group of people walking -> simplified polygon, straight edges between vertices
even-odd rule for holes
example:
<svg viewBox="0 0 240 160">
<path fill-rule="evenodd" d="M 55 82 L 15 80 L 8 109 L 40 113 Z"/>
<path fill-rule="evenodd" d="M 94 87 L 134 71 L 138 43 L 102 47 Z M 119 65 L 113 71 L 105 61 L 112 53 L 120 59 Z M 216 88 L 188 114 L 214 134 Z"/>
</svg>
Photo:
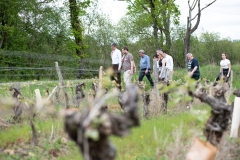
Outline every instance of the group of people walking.
<svg viewBox="0 0 240 160">
<path fill-rule="evenodd" d="M 131 84 L 131 81 L 133 73 L 136 71 L 136 67 L 134 62 L 132 54 L 129 52 L 128 47 L 125 46 L 122 48 L 123 58 L 121 52 L 116 46 L 118 45 L 116 43 L 112 43 L 111 46 L 112 50 L 111 55 L 112 61 L 112 65 L 113 73 L 111 77 L 111 80 L 116 82 L 120 91 L 122 89 L 121 82 L 121 68 L 122 66 L 124 71 L 124 75 L 123 77 L 125 85 L 127 85 Z"/>
<path fill-rule="evenodd" d="M 157 66 L 159 75 L 159 80 L 162 81 L 172 81 L 173 72 L 173 68 L 174 64 L 173 65 L 173 60 L 172 56 L 168 55 L 166 51 L 164 50 L 158 49 L 157 48 L 156 53 L 153 58 L 156 58 L 157 62 Z"/>
<path fill-rule="evenodd" d="M 124 73 L 123 78 L 125 85 L 126 86 L 132 83 L 131 82 L 131 81 L 133 73 L 136 72 L 136 67 L 134 62 L 133 55 L 131 54 L 126 46 L 122 47 L 122 52 L 118 49 L 117 48 L 117 44 L 112 42 L 111 46 L 112 52 L 111 51 L 112 65 L 113 73 L 111 77 L 111 80 L 116 82 L 120 91 L 122 89 L 121 80 L 121 68 L 123 68 Z M 174 65 L 172 56 L 169 55 L 165 50 L 157 49 L 155 54 L 153 58 L 157 60 L 158 76 L 160 81 L 164 81 L 168 82 L 172 81 L 173 71 L 173 67 Z M 141 83 L 144 77 L 145 75 L 153 88 L 154 84 L 154 83 L 151 77 L 151 73 L 150 56 L 146 55 L 144 50 L 142 49 L 138 51 L 140 57 L 140 70 L 138 79 L 139 83 Z M 187 65 L 188 71 L 188 75 L 192 78 L 196 80 L 199 80 L 200 76 L 200 70 L 198 62 L 199 61 L 195 58 L 194 58 L 192 53 L 188 53 L 187 56 L 188 61 Z M 216 79 L 217 82 L 219 80 L 221 76 L 225 76 L 225 82 L 227 82 L 229 77 L 230 77 L 231 66 L 230 62 L 227 58 L 227 57 L 226 52 L 222 53 L 222 59 L 220 63 L 220 73 Z"/>
<path fill-rule="evenodd" d="M 121 69 L 122 67 L 124 72 L 123 79 L 126 86 L 132 83 L 131 82 L 131 81 L 133 73 L 136 72 L 136 67 L 134 62 L 133 55 L 129 52 L 128 47 L 124 46 L 122 49 L 123 56 L 122 57 L 121 51 L 117 48 L 117 44 L 112 42 L 111 46 L 112 52 L 111 51 L 112 65 L 113 73 L 111 77 L 111 80 L 116 82 L 120 91 L 122 89 L 121 80 Z M 159 79 L 162 80 L 170 81 L 172 80 L 173 68 L 173 58 L 169 55 L 164 50 L 158 49 L 156 50 L 157 66 L 159 75 Z M 147 54 L 146 56 L 144 49 L 140 49 L 138 52 L 140 57 L 140 70 L 138 80 L 140 84 L 145 76 L 146 76 L 150 83 L 153 88 L 154 84 L 154 83 L 151 77 L 151 69 L 150 58 Z"/>
<path fill-rule="evenodd" d="M 227 59 L 227 55 L 224 51 L 222 54 L 222 60 L 220 62 L 220 72 L 215 80 L 214 85 L 214 86 L 217 85 L 217 81 L 219 81 L 222 77 L 224 82 L 228 82 L 229 78 L 231 74 L 231 64 L 229 59 Z M 187 54 L 188 64 L 188 73 L 190 77 L 196 80 L 199 80 L 200 76 L 200 70 L 198 62 L 198 61 L 195 57 L 194 59 L 193 55 L 190 53 Z"/>
</svg>

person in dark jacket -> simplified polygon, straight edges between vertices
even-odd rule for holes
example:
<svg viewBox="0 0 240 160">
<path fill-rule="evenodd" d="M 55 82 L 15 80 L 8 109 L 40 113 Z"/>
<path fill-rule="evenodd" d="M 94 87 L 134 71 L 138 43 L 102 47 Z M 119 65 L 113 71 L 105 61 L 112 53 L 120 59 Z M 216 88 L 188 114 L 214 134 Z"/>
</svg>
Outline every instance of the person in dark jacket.
<svg viewBox="0 0 240 160">
<path fill-rule="evenodd" d="M 187 55 L 188 61 L 188 73 L 190 77 L 196 80 L 198 80 L 200 77 L 200 71 L 198 61 L 197 59 L 193 57 L 192 53 L 188 53 Z"/>
</svg>

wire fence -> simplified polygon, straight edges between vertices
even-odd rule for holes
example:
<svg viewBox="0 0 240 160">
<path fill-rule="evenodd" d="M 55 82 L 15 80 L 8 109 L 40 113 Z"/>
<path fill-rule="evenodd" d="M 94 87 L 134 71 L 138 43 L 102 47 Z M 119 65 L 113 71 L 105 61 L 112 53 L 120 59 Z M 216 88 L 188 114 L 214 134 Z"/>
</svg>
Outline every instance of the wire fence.
<svg viewBox="0 0 240 160">
<path fill-rule="evenodd" d="M 69 63 L 74 62 L 79 62 L 79 58 L 74 55 L 63 55 L 45 54 L 29 52 L 13 51 L 4 51 L 0 52 L 1 60 L 1 62 L 9 63 L 13 64 L 30 65 L 34 65 L 38 66 L 43 65 L 47 66 L 46 65 L 45 63 L 40 63 L 43 62 L 45 61 L 43 60 L 49 61 L 56 62 L 54 61 L 64 62 L 64 61 Z M 94 58 L 89 58 L 85 57 L 84 59 L 81 59 L 81 62 L 84 62 L 92 64 L 99 64 L 97 63 L 104 64 L 111 64 L 111 59 L 109 54 L 109 59 L 99 59 L 97 56 L 94 60 Z M 39 63 L 35 63 L 27 62 L 16 61 L 14 60 L 19 58 L 20 59 L 35 60 L 41 62 Z M 49 67 L 51 67 L 50 65 Z M 6 58 L 3 58 L 4 57 Z"/>
<path fill-rule="evenodd" d="M 102 66 L 104 67 L 104 70 L 111 66 L 111 58 L 106 59 L 90 58 L 85 58 L 80 60 L 71 55 L 57 55 L 43 54 L 28 52 L 28 53 L 17 51 L 3 51 L 5 52 L 0 51 L 0 83 L 5 82 L 13 81 L 17 81 L 22 82 L 20 81 L 33 80 L 35 79 L 40 80 L 58 80 L 58 78 L 55 66 L 55 62 L 58 61 L 60 69 L 62 73 L 64 79 L 71 79 L 88 78 L 92 78 L 98 76 L 99 67 Z M 211 68 L 203 72 L 201 69 L 201 78 L 205 78 L 212 77 L 212 75 L 217 75 L 219 71 L 214 68 Z M 182 73 L 178 74 L 177 69 L 174 70 L 177 71 L 173 74 L 174 80 L 185 76 Z M 234 77 L 240 77 L 240 72 L 238 69 L 234 69 Z M 86 63 L 85 68 L 81 68 L 81 64 L 79 64 L 79 60 L 82 63 Z M 137 67 L 137 72 L 135 72 L 135 75 L 139 74 L 139 67 Z M 139 62 L 135 62 L 137 66 Z"/>
<path fill-rule="evenodd" d="M 0 82 L 15 81 L 35 80 L 34 79 L 40 80 L 44 80 L 48 79 L 53 80 L 57 80 L 58 78 L 55 66 L 55 62 L 58 62 L 60 68 L 63 76 L 68 79 L 83 78 L 88 78 L 95 77 L 98 73 L 99 66 L 102 66 L 106 68 L 111 66 L 111 58 L 107 59 L 89 58 L 85 58 L 81 59 L 75 55 L 62 55 L 46 54 L 29 52 L 13 51 L 0 51 Z"/>
<path fill-rule="evenodd" d="M 0 82 L 9 81 L 13 80 L 13 78 L 19 77 L 19 78 L 15 80 L 24 80 L 39 79 L 37 80 L 44 79 L 57 80 L 58 78 L 56 70 L 56 68 L 54 67 L 48 68 L 50 67 L 35 68 L 29 67 L 0 67 L 0 78 L 1 76 Z M 83 69 L 62 67 L 61 70 L 63 77 L 72 78 L 78 78 L 79 75 L 89 75 L 88 77 L 91 75 L 93 77 L 97 75 L 98 75 L 98 69 Z M 23 77 L 25 78 L 20 78 Z"/>
</svg>

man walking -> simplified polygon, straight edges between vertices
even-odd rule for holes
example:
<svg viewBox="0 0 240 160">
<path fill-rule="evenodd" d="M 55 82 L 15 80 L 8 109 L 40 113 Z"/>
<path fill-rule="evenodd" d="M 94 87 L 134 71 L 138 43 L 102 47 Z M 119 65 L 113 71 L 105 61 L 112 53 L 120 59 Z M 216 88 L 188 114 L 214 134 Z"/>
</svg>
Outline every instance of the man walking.
<svg viewBox="0 0 240 160">
<path fill-rule="evenodd" d="M 151 77 L 150 70 L 150 59 L 148 55 L 145 55 L 145 54 L 144 50 L 140 49 L 142 50 L 139 50 L 139 54 L 141 58 L 140 59 L 140 71 L 139 78 L 139 82 L 142 82 L 142 80 L 144 77 L 145 76 L 147 77 L 152 87 L 154 86 L 154 84 Z"/>
<path fill-rule="evenodd" d="M 130 51 L 128 49 L 125 45 L 122 49 L 122 53 L 124 54 L 122 60 L 123 64 L 124 76 L 124 81 L 126 88 L 130 83 L 131 85 L 131 80 L 134 70 L 133 72 L 134 67 L 134 63 L 132 54 L 128 52 Z"/>
<path fill-rule="evenodd" d="M 164 50 L 162 50 L 164 58 L 165 58 L 166 62 L 166 72 L 165 81 L 168 82 L 172 81 L 173 69 L 174 63 L 173 65 L 173 60 L 172 56 L 168 55 L 166 51 Z"/>
<path fill-rule="evenodd" d="M 190 77 L 196 80 L 198 80 L 200 77 L 200 73 L 198 61 L 197 59 L 193 57 L 192 53 L 188 53 L 187 55 L 188 63 L 188 73 Z"/>
<path fill-rule="evenodd" d="M 116 43 L 112 43 L 111 45 L 112 53 L 111 51 L 112 64 L 112 68 L 114 72 L 112 76 L 111 77 L 111 81 L 114 81 L 112 80 L 116 81 L 116 82 L 118 85 L 119 90 L 121 91 L 121 60 L 122 58 L 120 50 L 118 50 L 116 46 L 118 45 Z M 117 80 L 115 77 L 117 74 Z"/>
</svg>

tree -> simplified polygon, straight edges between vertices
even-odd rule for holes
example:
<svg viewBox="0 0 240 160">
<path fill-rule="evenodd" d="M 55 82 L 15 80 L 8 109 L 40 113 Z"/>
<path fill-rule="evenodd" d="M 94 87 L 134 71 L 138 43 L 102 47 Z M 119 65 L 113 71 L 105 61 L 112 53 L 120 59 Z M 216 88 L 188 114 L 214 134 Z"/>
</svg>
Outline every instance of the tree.
<svg viewBox="0 0 240 160">
<path fill-rule="evenodd" d="M 67 36 L 61 33 L 67 33 L 66 26 L 63 19 L 60 14 L 59 8 L 53 8 L 52 4 L 53 0 L 30 0 L 26 1 L 14 0 L 10 1 L 4 0 L 0 2 L 0 48 L 6 50 L 19 50 L 23 51 L 46 52 L 53 53 L 53 51 L 48 51 L 55 47 L 53 41 L 59 37 L 57 35 L 61 34 L 63 40 Z"/>
<path fill-rule="evenodd" d="M 80 78 L 83 74 L 86 67 L 84 62 L 83 59 L 85 57 L 84 50 L 86 47 L 83 40 L 83 35 L 84 29 L 81 21 L 79 17 L 79 16 L 83 16 L 86 12 L 85 10 L 90 4 L 90 0 L 85 0 L 78 2 L 76 1 L 78 0 L 69 0 L 70 21 L 71 23 L 72 31 L 75 41 L 76 55 L 79 56 L 80 60 L 80 69 L 79 76 Z"/>
<path fill-rule="evenodd" d="M 206 7 L 201 8 L 200 5 L 200 0 L 193 0 L 192 4 L 190 1 L 191 0 L 188 0 L 189 14 L 187 18 L 187 26 L 186 35 L 184 41 L 184 51 L 185 61 L 185 65 L 187 65 L 187 60 L 186 56 L 190 51 L 190 39 L 192 34 L 198 27 L 200 23 L 201 13 L 203 10 L 213 4 L 216 0 L 214 0 L 209 3 L 204 6 Z M 197 12 L 195 16 L 192 15 L 193 12 L 196 6 L 197 6 Z M 192 24 L 195 19 L 196 19 L 196 22 L 194 26 Z"/>
<path fill-rule="evenodd" d="M 62 65 L 68 67 L 77 67 L 76 58 L 72 56 L 74 54 L 70 44 L 72 41 L 69 31 L 69 23 L 67 23 L 62 14 L 67 13 L 61 10 L 64 9 L 54 5 L 53 0 L 30 0 L 26 1 L 14 0 L 9 1 L 3 0 L 0 3 L 0 52 L 0 65 L 7 68 L 5 71 L 1 71 L 2 78 L 11 79 L 11 76 L 15 76 L 16 80 L 39 79 L 48 75 L 52 76 L 53 78 L 51 70 L 46 69 L 45 67 L 53 65 L 56 60 Z M 73 75 L 74 70 L 68 71 L 68 76 Z M 64 56 L 56 56 L 58 55 L 66 55 Z M 10 67 L 15 68 L 13 69 L 9 68 Z M 17 77 L 18 75 L 22 76 Z M 63 73 L 67 71 L 63 71 Z"/>
<path fill-rule="evenodd" d="M 178 24 L 178 17 L 180 12 L 174 2 L 176 0 L 134 0 L 136 1 L 130 0 L 125 0 L 129 3 L 128 10 L 128 15 L 134 17 L 133 23 L 135 24 L 135 28 L 138 30 L 140 28 L 144 30 L 144 28 L 148 28 L 152 27 L 153 32 L 152 33 L 153 36 L 155 40 L 155 47 L 160 46 L 164 46 L 164 41 L 165 43 L 165 49 L 170 50 L 171 44 L 171 35 L 170 37 L 171 29 L 171 24 Z M 139 34 L 144 34 L 140 29 Z"/>
<path fill-rule="evenodd" d="M 84 29 L 81 21 L 79 17 L 84 15 L 86 13 L 85 10 L 90 4 L 90 0 L 86 0 L 82 2 L 77 2 L 77 0 L 69 0 L 69 7 L 70 15 L 70 19 L 72 30 L 76 45 L 76 53 L 78 56 L 82 56 L 83 52 L 83 49 L 87 47 L 84 46 L 83 39 L 83 33 Z"/>
<path fill-rule="evenodd" d="M 172 33 L 171 34 L 172 43 L 170 53 L 171 53 L 174 60 L 174 66 L 180 67 L 184 67 L 184 64 L 182 63 L 184 60 L 184 51 L 183 40 L 185 36 L 186 30 L 185 32 L 186 28 L 187 27 L 183 26 L 177 25 L 174 29 Z"/>
<path fill-rule="evenodd" d="M 1 0 L 0 3 L 0 49 L 6 48 L 9 37 L 11 37 L 12 34 L 14 30 L 15 22 L 19 20 L 18 14 L 20 10 L 21 7 L 18 5 L 21 4 L 19 0 L 7 1 L 9 0 Z"/>
<path fill-rule="evenodd" d="M 89 63 L 93 62 L 94 65 L 98 65 L 96 67 L 97 69 L 101 65 L 105 68 L 109 67 L 111 62 L 107 60 L 111 60 L 110 55 L 111 48 L 110 47 L 112 42 L 114 42 L 118 43 L 118 46 L 122 46 L 117 42 L 119 42 L 118 37 L 116 33 L 118 33 L 118 31 L 115 25 L 113 25 L 111 20 L 110 20 L 109 16 L 101 13 L 100 13 L 90 18 L 92 16 L 87 16 L 90 17 L 86 19 L 85 24 L 89 25 L 90 27 L 89 22 L 94 22 L 90 24 L 93 25 L 91 30 L 86 37 L 86 41 L 89 46 L 92 46 L 86 49 L 88 53 L 89 57 L 92 57 L 88 60 L 88 64 Z M 91 19 L 94 18 L 94 21 Z"/>
</svg>

